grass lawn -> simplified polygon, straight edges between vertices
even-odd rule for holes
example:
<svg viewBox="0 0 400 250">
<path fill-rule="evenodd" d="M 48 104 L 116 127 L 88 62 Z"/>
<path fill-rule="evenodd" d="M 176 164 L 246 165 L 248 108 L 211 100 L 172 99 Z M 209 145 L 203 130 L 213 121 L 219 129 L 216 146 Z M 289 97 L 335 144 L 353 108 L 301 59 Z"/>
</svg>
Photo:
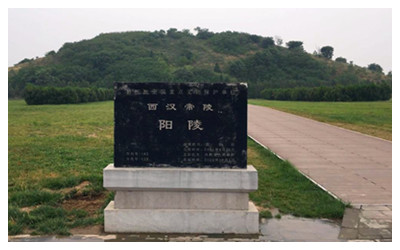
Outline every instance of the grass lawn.
<svg viewBox="0 0 400 250">
<path fill-rule="evenodd" d="M 8 185 L 9 234 L 18 234 L 24 232 L 36 234 L 69 234 L 70 228 L 103 223 L 102 207 L 108 202 L 112 195 L 102 188 L 102 171 L 105 166 L 113 161 L 113 102 L 107 102 L 73 105 L 51 105 L 29 106 L 22 100 L 9 101 L 8 114 Z"/>
<path fill-rule="evenodd" d="M 252 99 L 247 102 L 250 104 L 265 106 L 290 113 L 306 117 L 337 126 L 356 131 L 388 140 L 392 140 L 392 101 L 362 102 L 304 102 L 282 101 L 273 101 L 257 99 Z"/>
<path fill-rule="evenodd" d="M 113 102 L 104 102 L 68 105 L 51 105 L 29 106 L 22 100 L 13 100 L 8 102 L 8 222 L 9 234 L 55 234 L 66 235 L 78 229 L 96 226 L 100 227 L 103 223 L 103 209 L 113 197 L 113 193 L 104 190 L 102 186 L 102 171 L 105 166 L 113 161 Z M 344 204 L 334 199 L 310 182 L 287 163 L 280 160 L 268 151 L 249 140 L 248 163 L 254 165 L 259 170 L 259 190 L 249 196 L 260 208 L 277 207 L 281 212 L 300 216 L 338 218 L 343 216 Z"/>
</svg>

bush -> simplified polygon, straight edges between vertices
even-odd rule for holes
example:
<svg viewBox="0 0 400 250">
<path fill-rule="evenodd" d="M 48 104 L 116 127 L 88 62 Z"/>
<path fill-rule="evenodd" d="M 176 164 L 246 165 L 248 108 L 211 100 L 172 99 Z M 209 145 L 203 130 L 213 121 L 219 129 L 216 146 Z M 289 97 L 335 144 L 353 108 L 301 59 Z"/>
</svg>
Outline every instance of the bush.
<svg viewBox="0 0 400 250">
<path fill-rule="evenodd" d="M 335 60 L 336 62 L 347 63 L 347 59 L 342 57 L 337 57 Z"/>
<path fill-rule="evenodd" d="M 264 38 L 261 43 L 261 47 L 263 48 L 267 48 L 267 47 L 275 45 L 275 43 L 272 37 L 266 37 L 268 38 Z"/>
<path fill-rule="evenodd" d="M 261 91 L 261 98 L 271 100 L 307 101 L 367 101 L 390 100 L 392 93 L 391 85 L 387 84 L 367 84 L 365 85 L 356 85 L 327 87 L 324 86 L 320 87 L 307 88 L 303 87 L 270 89 L 268 88 Z"/>
<path fill-rule="evenodd" d="M 114 93 L 112 89 L 96 88 L 79 88 L 65 87 L 61 88 L 51 87 L 41 87 L 30 84 L 24 89 L 24 96 L 25 100 L 28 105 L 53 104 L 69 104 L 91 102 L 110 100 L 113 100 Z"/>
</svg>

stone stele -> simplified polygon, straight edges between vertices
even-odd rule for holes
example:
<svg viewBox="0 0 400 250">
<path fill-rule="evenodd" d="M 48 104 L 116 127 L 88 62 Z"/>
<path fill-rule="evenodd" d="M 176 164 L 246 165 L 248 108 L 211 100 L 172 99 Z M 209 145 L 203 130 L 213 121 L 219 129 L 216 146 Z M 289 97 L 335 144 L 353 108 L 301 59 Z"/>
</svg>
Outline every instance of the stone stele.
<svg viewBox="0 0 400 250">
<path fill-rule="evenodd" d="M 104 187 L 115 192 L 115 199 L 108 204 L 104 211 L 105 231 L 111 233 L 156 233 L 259 234 L 259 214 L 253 203 L 249 201 L 248 193 L 257 190 L 258 178 L 256 169 L 247 163 L 247 84 L 237 83 L 115 83 L 115 117 L 114 164 L 109 164 L 103 171 Z"/>
</svg>

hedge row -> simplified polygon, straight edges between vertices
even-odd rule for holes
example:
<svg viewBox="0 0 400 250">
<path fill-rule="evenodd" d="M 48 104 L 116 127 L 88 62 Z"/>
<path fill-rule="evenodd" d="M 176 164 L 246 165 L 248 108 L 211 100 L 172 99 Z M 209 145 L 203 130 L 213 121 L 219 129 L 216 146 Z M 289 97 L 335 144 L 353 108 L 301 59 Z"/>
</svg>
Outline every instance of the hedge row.
<svg viewBox="0 0 400 250">
<path fill-rule="evenodd" d="M 390 100 L 392 93 L 391 85 L 387 84 L 369 84 L 367 85 L 354 85 L 342 86 L 340 85 L 332 87 L 318 87 L 308 88 L 302 87 L 274 89 L 264 89 L 261 93 L 261 97 L 265 99 L 272 100 L 306 101 L 367 101 Z"/>
<path fill-rule="evenodd" d="M 102 101 L 108 100 L 112 100 L 115 92 L 111 89 L 97 88 L 88 88 L 66 87 L 41 87 L 32 85 L 28 85 L 24 91 L 24 99 L 28 105 L 51 104 L 67 104 L 80 103 Z"/>
</svg>

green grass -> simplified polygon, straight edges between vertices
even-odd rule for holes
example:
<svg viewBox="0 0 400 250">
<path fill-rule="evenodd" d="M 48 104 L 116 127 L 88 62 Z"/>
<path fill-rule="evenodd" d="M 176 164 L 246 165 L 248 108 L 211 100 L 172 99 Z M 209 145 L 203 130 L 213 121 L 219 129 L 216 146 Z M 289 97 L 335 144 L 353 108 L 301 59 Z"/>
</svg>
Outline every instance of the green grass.
<svg viewBox="0 0 400 250">
<path fill-rule="evenodd" d="M 44 204 L 54 205 L 62 201 L 63 197 L 64 196 L 60 193 L 51 193 L 46 191 L 33 189 L 28 190 L 16 191 L 9 193 L 9 198 L 8 200 L 9 204 L 14 205 L 21 207 L 26 207 Z"/>
<path fill-rule="evenodd" d="M 392 140 L 392 101 L 362 102 L 311 102 L 273 101 L 257 99 L 252 99 L 247 102 L 251 104 L 264 106 L 287 112 L 306 117 L 359 132 L 388 140 Z"/>
<path fill-rule="evenodd" d="M 42 187 L 54 190 L 56 190 L 64 188 L 74 187 L 78 185 L 84 181 L 84 180 L 85 179 L 80 176 L 64 176 L 66 177 L 48 178 L 44 179 L 41 181 L 41 185 Z"/>
<path fill-rule="evenodd" d="M 102 177 L 102 168 L 112 161 L 113 155 L 113 102 L 103 102 L 92 104 L 27 106 L 23 100 L 9 101 L 8 147 L 9 151 L 9 187 L 24 189 L 40 188 L 45 183 L 45 179 L 57 178 L 79 178 L 83 175 L 90 177 Z"/>
<path fill-rule="evenodd" d="M 66 105 L 51 105 L 29 106 L 22 100 L 9 100 L 8 113 L 9 118 L 8 129 L 8 198 L 9 210 L 14 211 L 14 218 L 9 212 L 9 234 L 18 234 L 26 231 L 35 234 L 67 234 L 72 227 L 101 224 L 103 220 L 103 211 L 108 193 L 102 186 L 102 171 L 105 166 L 113 161 L 113 102 L 101 102 L 88 104 Z M 81 202 L 81 207 L 85 210 L 85 205 L 100 199 L 98 209 L 89 213 L 83 210 L 77 212 L 64 205 L 72 201 Z M 73 188 L 85 181 L 90 183 L 79 191 Z M 51 208 L 61 213 L 53 214 Z M 38 220 L 37 212 L 43 215 Z M 64 191 L 68 188 L 72 189 Z"/>
<path fill-rule="evenodd" d="M 72 228 L 103 224 L 103 210 L 114 194 L 102 188 L 102 171 L 105 166 L 113 161 L 113 102 L 104 102 L 68 105 L 53 105 L 27 106 L 23 100 L 10 100 L 8 108 L 9 113 L 8 134 L 8 226 L 10 235 L 23 233 L 40 234 L 53 234 L 68 235 Z M 342 217 L 344 205 L 321 190 L 290 166 L 249 139 L 249 154 L 248 163 L 254 165 L 259 171 L 259 191 L 250 194 L 251 199 L 259 206 L 267 208 L 276 206 L 281 212 L 300 216 L 338 218 Z M 89 184 L 80 189 L 76 187 L 85 182 Z"/>
<path fill-rule="evenodd" d="M 268 219 L 273 218 L 273 217 L 270 211 L 268 210 L 262 210 L 264 211 L 259 211 L 259 217 L 262 218 L 266 218 Z"/>
<path fill-rule="evenodd" d="M 82 226 L 91 225 L 102 222 L 101 218 L 89 217 L 86 211 L 77 209 L 68 211 L 60 207 L 49 206 L 47 205 L 42 205 L 29 212 L 30 213 L 21 211 L 17 207 L 9 206 L 9 217 L 8 221 L 9 229 L 9 234 L 13 235 L 22 233 L 24 229 L 29 229 L 32 234 L 46 234 L 69 235 L 69 229 L 78 226 Z"/>
<path fill-rule="evenodd" d="M 248 164 L 252 165 L 257 169 L 259 186 L 257 191 L 250 193 L 250 198 L 258 206 L 266 208 L 274 207 L 279 209 L 280 213 L 291 214 L 295 216 L 317 218 L 330 218 L 334 219 L 343 217 L 345 206 L 343 202 L 337 200 L 321 189 L 301 174 L 289 163 L 280 159 L 273 154 L 250 139 L 248 139 Z"/>
</svg>

